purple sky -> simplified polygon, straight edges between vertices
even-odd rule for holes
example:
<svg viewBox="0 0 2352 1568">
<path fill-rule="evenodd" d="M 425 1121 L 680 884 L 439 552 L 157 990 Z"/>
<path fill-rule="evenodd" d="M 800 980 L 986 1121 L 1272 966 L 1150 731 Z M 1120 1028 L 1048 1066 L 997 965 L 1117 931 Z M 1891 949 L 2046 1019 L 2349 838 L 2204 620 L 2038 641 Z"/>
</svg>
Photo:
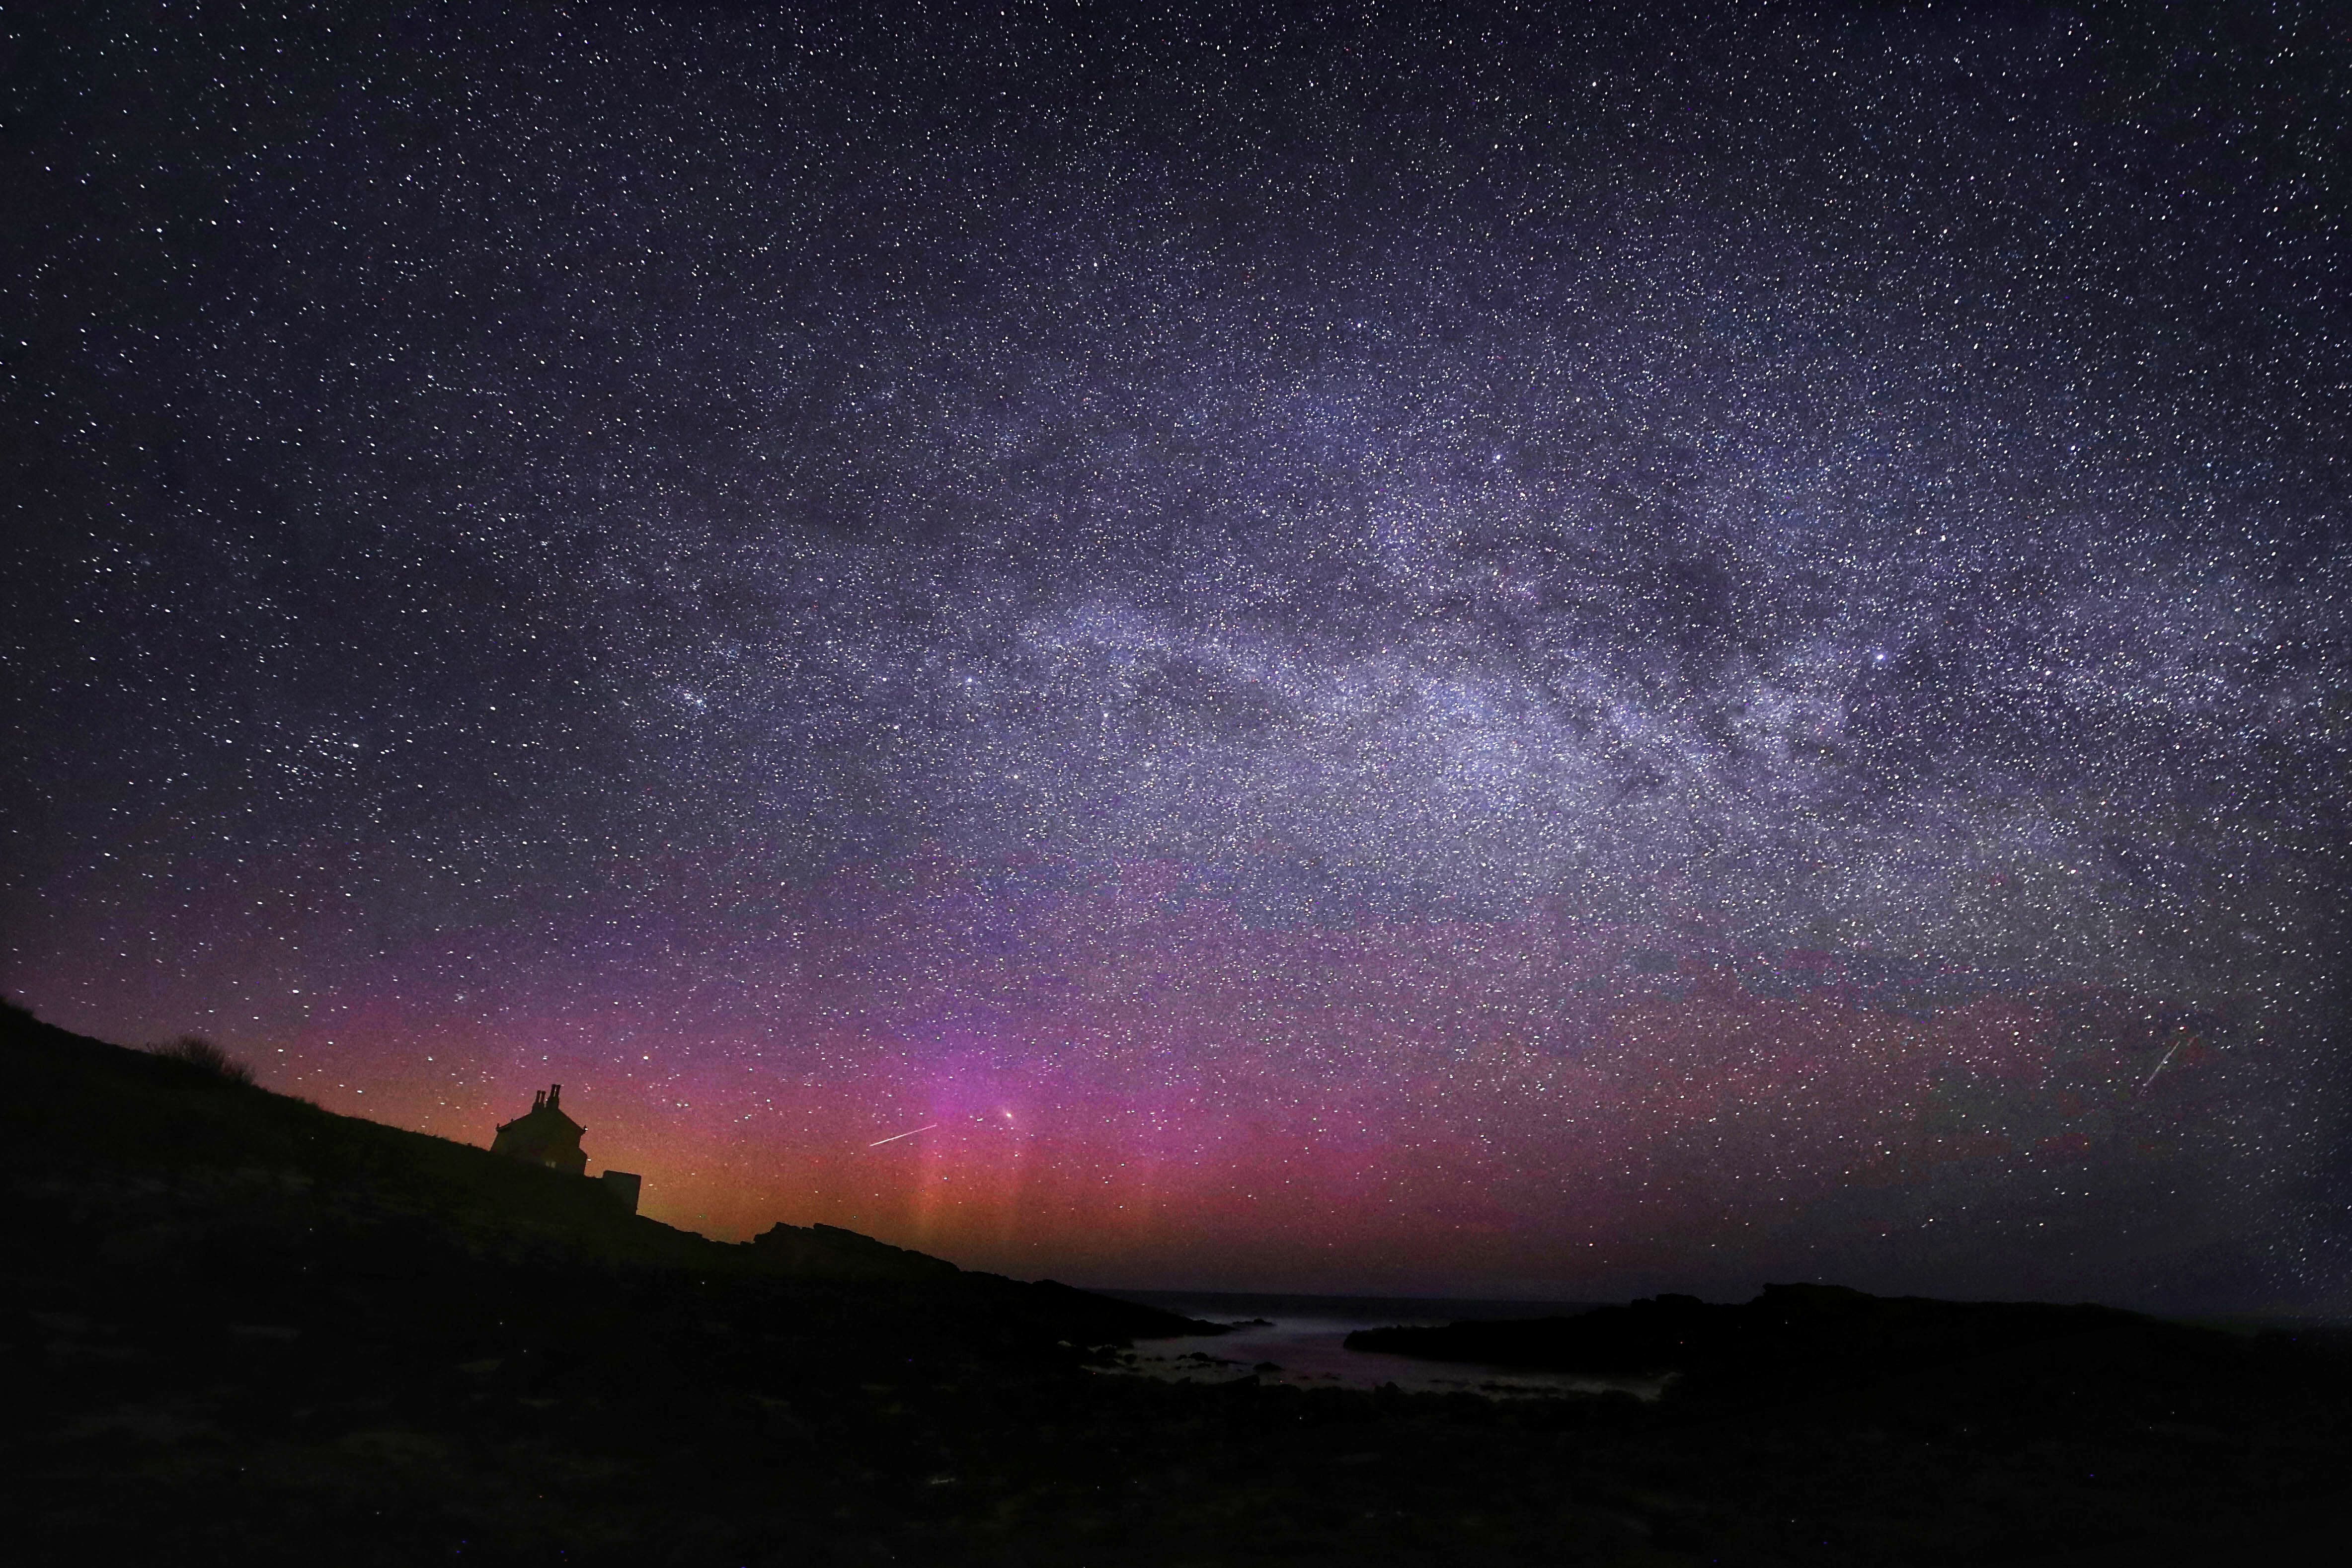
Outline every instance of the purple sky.
<svg viewBox="0 0 2352 1568">
<path fill-rule="evenodd" d="M 1810 1276 L 1876 1288 L 2206 1306 L 2345 1305 L 2344 862 L 2351 718 L 2341 39 L 2203 36 L 2050 12 L 1639 10 L 1380 22 L 1352 10 L 1131 23 L 1068 5 L 823 18 L 494 5 L 439 19 L 49 21 L 25 36 L 9 411 L 0 841 L 0 984 L 57 1023 L 131 1042 L 201 1030 L 321 1103 L 478 1142 L 557 1080 L 602 1164 L 644 1172 L 648 1213 L 726 1236 L 824 1219 L 983 1267 L 1094 1283 L 1596 1295 Z"/>
</svg>

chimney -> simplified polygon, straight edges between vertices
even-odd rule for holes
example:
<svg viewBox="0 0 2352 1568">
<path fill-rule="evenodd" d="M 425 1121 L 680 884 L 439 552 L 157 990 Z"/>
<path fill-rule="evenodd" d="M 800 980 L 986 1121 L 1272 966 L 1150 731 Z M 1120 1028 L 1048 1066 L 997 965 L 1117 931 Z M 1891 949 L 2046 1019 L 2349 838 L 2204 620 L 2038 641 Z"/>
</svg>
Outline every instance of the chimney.
<svg viewBox="0 0 2352 1568">
<path fill-rule="evenodd" d="M 543 1108 L 546 1100 L 545 1091 L 541 1090 L 534 1093 L 533 1111 L 536 1112 Z"/>
<path fill-rule="evenodd" d="M 551 1111 L 558 1108 L 561 1088 L 560 1084 L 551 1087 L 546 1096 L 546 1108 Z"/>
</svg>

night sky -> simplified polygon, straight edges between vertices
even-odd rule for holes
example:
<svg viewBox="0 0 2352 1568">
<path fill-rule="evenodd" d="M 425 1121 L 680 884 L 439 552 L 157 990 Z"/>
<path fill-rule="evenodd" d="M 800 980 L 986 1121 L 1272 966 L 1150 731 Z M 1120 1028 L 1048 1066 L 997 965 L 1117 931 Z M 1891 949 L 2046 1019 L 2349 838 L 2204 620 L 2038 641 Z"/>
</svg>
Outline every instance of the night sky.
<svg viewBox="0 0 2352 1568">
<path fill-rule="evenodd" d="M 289 1093 L 476 1143 L 559 1081 L 593 1160 L 646 1174 L 647 1213 L 722 1237 L 824 1220 L 985 1268 L 1085 1283 L 1597 1296 L 1816 1277 L 1881 1289 L 2244 1309 L 2352 1305 L 2343 974 L 2352 777 L 2352 277 L 2346 224 L 2352 63 L 2342 25 L 2017 6 L 1301 12 L 1149 16 L 1089 5 L 903 8 L 491 5 L 260 11 L 97 3 L 5 19 L 0 986 L 54 1023 L 130 1044 L 204 1032 Z"/>
</svg>

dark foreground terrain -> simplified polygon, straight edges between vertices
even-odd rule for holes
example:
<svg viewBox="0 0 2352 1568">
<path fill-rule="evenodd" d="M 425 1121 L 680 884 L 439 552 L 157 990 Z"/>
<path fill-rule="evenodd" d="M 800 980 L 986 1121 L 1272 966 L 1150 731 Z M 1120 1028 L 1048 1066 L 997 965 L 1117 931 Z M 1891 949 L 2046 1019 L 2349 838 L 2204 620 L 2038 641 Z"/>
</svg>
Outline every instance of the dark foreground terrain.
<svg viewBox="0 0 2352 1568">
<path fill-rule="evenodd" d="M 1564 1316 L 1359 1331 L 1348 1336 L 1348 1348 L 1446 1362 L 1588 1373 L 1673 1376 L 1680 1397 L 1726 1408 L 1780 1405 L 1833 1394 L 1873 1402 L 1921 1399 L 1948 1409 L 1989 1403 L 2009 1411 L 2093 1396 L 2105 1411 L 2117 1398 L 2148 1420 L 2178 1420 L 2186 1407 L 2224 1416 L 2245 1398 L 2288 1399 L 2310 1363 L 2307 1348 L 2277 1337 L 2251 1347 L 2242 1338 L 2101 1306 L 1880 1298 L 1835 1285 L 1769 1284 L 1750 1302 L 1731 1306 L 1671 1294 Z"/>
<path fill-rule="evenodd" d="M 729 1247 L 622 1213 L 594 1184 L 319 1110 L 205 1068 L 65 1035 L 10 1008 L 0 1021 L 0 1153 L 6 1225 L 0 1321 L 7 1376 L 0 1531 L 11 1562 L 759 1563 L 2122 1563 L 2327 1561 L 2351 1517 L 2352 1376 L 2330 1349 L 2285 1336 L 2224 1335 L 2094 1309 L 1972 1309 L 1796 1289 L 1729 1309 L 1672 1299 L 1532 1325 L 1462 1325 L 1381 1347 L 1478 1361 L 1682 1373 L 1654 1406 L 1622 1395 L 1498 1405 L 1474 1397 L 1181 1385 L 1097 1374 L 1112 1345 L 1200 1325 L 1065 1288 L 980 1276 L 837 1230 L 780 1228 L 757 1243 Z"/>
</svg>

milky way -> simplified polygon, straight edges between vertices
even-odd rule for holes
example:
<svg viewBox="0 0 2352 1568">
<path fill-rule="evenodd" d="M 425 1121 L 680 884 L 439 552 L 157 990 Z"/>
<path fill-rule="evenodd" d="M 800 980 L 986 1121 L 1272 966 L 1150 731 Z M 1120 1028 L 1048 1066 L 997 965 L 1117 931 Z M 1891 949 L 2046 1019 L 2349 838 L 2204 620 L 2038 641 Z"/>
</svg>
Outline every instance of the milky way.
<svg viewBox="0 0 2352 1568">
<path fill-rule="evenodd" d="M 336 22 L 80 15 L 11 46 L 19 233 L 9 243 L 10 735 L 2 982 L 54 1021 L 131 1042 L 205 1031 L 292 1093 L 473 1142 L 559 1080 L 597 1159 L 646 1173 L 648 1211 L 722 1235 L 825 1219 L 982 1266 L 1108 1283 L 1601 1292 L 1815 1276 L 1884 1288 L 2242 1306 L 2345 1300 L 2340 992 L 2352 658 L 2347 653 L 2345 48 L 2320 28 L 2215 34 L 2053 12 L 1513 16 L 1412 24 L 1351 10 L 1230 24 L 1055 7 L 908 12 L 898 22 L 518 7 Z"/>
</svg>

